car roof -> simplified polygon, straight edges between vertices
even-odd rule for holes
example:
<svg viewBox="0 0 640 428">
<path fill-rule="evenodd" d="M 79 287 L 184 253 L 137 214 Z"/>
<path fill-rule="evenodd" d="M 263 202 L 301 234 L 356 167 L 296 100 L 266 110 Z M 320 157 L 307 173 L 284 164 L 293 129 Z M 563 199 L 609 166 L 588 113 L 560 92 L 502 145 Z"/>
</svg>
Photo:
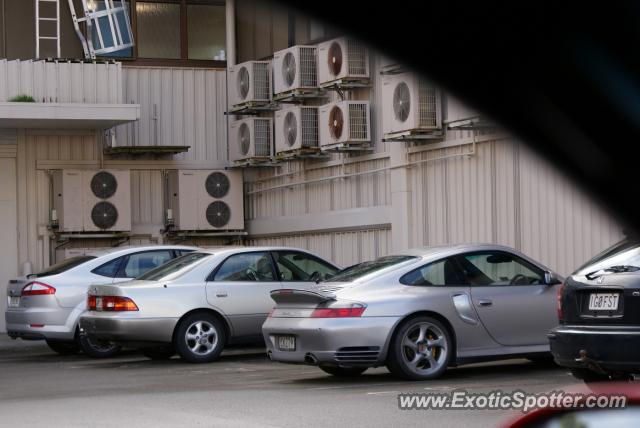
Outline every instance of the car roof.
<svg viewBox="0 0 640 428">
<path fill-rule="evenodd" d="M 86 249 L 86 253 L 92 255 L 100 257 L 100 256 L 113 255 L 124 255 L 133 252 L 153 250 L 174 249 L 192 250 L 195 251 L 199 249 L 198 247 L 181 245 L 166 245 L 162 244 L 160 245 L 135 245 L 123 247 L 98 248 L 92 249 Z"/>
<path fill-rule="evenodd" d="M 406 255 L 422 257 L 430 257 L 439 254 L 453 254 L 477 251 L 491 250 L 512 252 L 517 254 L 521 254 L 519 251 L 511 247 L 503 245 L 487 243 L 460 243 L 456 244 L 441 245 L 413 248 L 393 255 Z"/>
<path fill-rule="evenodd" d="M 203 247 L 198 249 L 198 252 L 201 252 L 213 254 L 224 254 L 245 252 L 268 251 L 291 251 L 304 252 L 315 256 L 325 260 L 325 259 L 318 255 L 310 251 L 304 249 L 292 247 L 276 246 L 221 246 L 219 247 Z"/>
</svg>

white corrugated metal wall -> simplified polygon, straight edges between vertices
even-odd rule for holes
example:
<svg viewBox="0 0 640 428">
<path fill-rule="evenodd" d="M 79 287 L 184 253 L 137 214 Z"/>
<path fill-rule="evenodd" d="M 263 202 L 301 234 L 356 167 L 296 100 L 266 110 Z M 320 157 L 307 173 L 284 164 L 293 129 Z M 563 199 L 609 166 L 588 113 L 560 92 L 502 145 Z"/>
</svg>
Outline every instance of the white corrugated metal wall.
<svg viewBox="0 0 640 428">
<path fill-rule="evenodd" d="M 217 169 L 226 167 L 226 118 L 224 114 L 226 87 L 225 71 L 216 69 L 122 68 L 121 64 L 0 60 L 0 103 L 16 95 L 31 95 L 38 102 L 125 103 L 140 101 L 143 114 L 137 124 L 118 127 L 117 145 L 187 145 L 191 147 L 188 153 L 170 158 L 126 158 L 102 155 L 102 138 L 100 132 L 81 130 L 14 130 L 10 133 L 17 144 L 0 146 L 0 151 L 4 152 L 11 148 L 17 163 L 18 209 L 18 229 L 21 238 L 18 243 L 18 265 L 28 261 L 37 270 L 49 264 L 55 251 L 55 242 L 49 241 L 50 189 L 49 171 L 68 168 L 81 169 L 115 168 L 131 170 L 132 234 L 129 244 L 141 244 L 161 241 L 160 231 L 163 227 L 163 171 L 171 169 Z M 111 244 L 103 240 L 73 240 L 63 247 L 93 247 Z M 222 238 L 184 241 L 209 246 L 225 244 Z"/>
<path fill-rule="evenodd" d="M 372 54 L 371 118 L 375 152 L 368 155 L 332 155 L 328 161 L 311 160 L 286 163 L 281 167 L 263 169 L 246 174 L 246 217 L 249 223 L 306 216 L 310 230 L 321 214 L 359 207 L 391 206 L 390 212 L 406 211 L 407 224 L 397 230 L 367 228 L 366 214 L 362 219 L 362 230 L 350 232 L 329 230 L 303 235 L 297 220 L 288 233 L 277 236 L 262 236 L 249 242 L 295 245 L 311 249 L 318 240 L 319 253 L 345 265 L 369 258 L 372 241 L 358 237 L 374 234 L 383 235 L 385 244 L 375 250 L 376 256 L 403 249 L 393 247 L 392 242 L 406 242 L 406 247 L 465 242 L 495 242 L 515 247 L 566 275 L 592 255 L 621 238 L 621 228 L 593 202 L 551 167 L 516 140 L 499 133 L 484 135 L 477 131 L 448 131 L 442 143 L 420 144 L 381 141 L 382 133 L 379 58 Z M 403 168 L 407 171 L 407 204 L 393 205 L 391 171 Z M 348 178 L 339 178 L 343 174 L 380 169 L 377 173 Z M 446 115 L 457 116 L 457 110 L 465 107 L 458 104 L 452 105 Z M 353 99 L 367 99 L 367 94 L 361 89 L 354 94 Z M 407 233 L 405 239 L 391 239 L 394 233 Z M 327 181 L 305 183 L 323 179 Z"/>
<path fill-rule="evenodd" d="M 8 101 L 12 97 L 19 95 L 25 95 L 32 96 L 36 102 L 57 103 L 122 103 L 122 67 L 120 63 L 85 63 L 65 61 L 25 61 L 0 59 L 0 102 Z"/>
<path fill-rule="evenodd" d="M 392 247 L 394 233 L 407 233 L 406 240 L 411 246 L 467 241 L 487 241 L 512 245 L 564 273 L 620 237 L 619 227 L 564 179 L 514 140 L 479 136 L 474 155 L 452 157 L 407 166 L 407 205 L 393 205 L 391 172 L 406 163 L 455 155 L 462 148 L 454 146 L 458 140 L 467 148 L 471 131 L 449 132 L 446 140 L 455 147 L 442 148 L 437 145 L 410 146 L 403 143 L 383 143 L 380 116 L 380 81 L 377 69 L 378 59 L 373 55 L 373 91 L 360 90 L 353 95 L 356 100 L 371 97 L 375 152 L 363 155 L 332 155 L 329 160 L 300 161 L 246 172 L 246 216 L 250 227 L 252 221 L 301 217 L 309 221 L 273 236 L 266 234 L 252 237 L 248 243 L 276 243 L 306 247 L 345 265 L 398 250 Z M 48 264 L 48 254 L 53 252 L 48 243 L 49 182 L 48 169 L 109 167 L 132 169 L 132 221 L 136 242 L 157 241 L 162 223 L 162 170 L 180 168 L 218 168 L 226 166 L 225 72 L 221 70 L 170 68 L 120 68 L 120 65 L 0 61 L 0 101 L 23 92 L 45 101 L 140 102 L 142 114 L 138 123 L 118 128 L 117 145 L 189 145 L 191 150 L 170 160 L 101 158 L 102 142 L 97 133 L 69 131 L 19 131 L 17 135 L 19 262 L 31 261 L 36 269 Z M 407 211 L 407 223 L 403 230 L 390 230 L 392 220 L 372 223 L 365 213 L 352 220 L 353 230 L 318 230 L 313 226 L 318 218 L 329 212 L 347 215 L 347 209 L 389 207 L 391 212 Z M 98 78 L 106 79 L 108 90 L 97 90 L 90 84 Z M 120 91 L 114 89 L 120 81 L 123 85 Z M 341 176 L 363 173 L 347 178 Z"/>
<path fill-rule="evenodd" d="M 123 98 L 126 103 L 140 104 L 141 110 L 140 120 L 116 128 L 117 145 L 122 146 L 190 146 L 189 152 L 174 157 L 175 160 L 199 160 L 227 162 L 226 133 L 226 74 L 223 70 L 156 67 L 125 67 L 123 71 Z"/>
<path fill-rule="evenodd" d="M 519 142 L 509 138 L 476 144 L 474 156 L 453 157 L 422 164 L 410 169 L 412 220 L 411 246 L 423 246 L 462 242 L 493 242 L 515 247 L 566 275 L 595 253 L 621 238 L 621 228 L 593 202 L 548 164 Z M 413 160 L 443 157 L 457 152 L 457 147 L 413 154 Z"/>
</svg>

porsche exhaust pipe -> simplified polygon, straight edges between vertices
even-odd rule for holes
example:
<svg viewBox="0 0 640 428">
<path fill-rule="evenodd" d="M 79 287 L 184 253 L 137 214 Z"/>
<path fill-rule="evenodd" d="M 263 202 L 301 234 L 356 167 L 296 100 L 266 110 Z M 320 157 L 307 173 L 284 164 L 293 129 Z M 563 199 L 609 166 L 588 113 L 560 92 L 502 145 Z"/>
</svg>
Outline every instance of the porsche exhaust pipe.
<svg viewBox="0 0 640 428">
<path fill-rule="evenodd" d="M 305 363 L 306 363 L 310 365 L 318 365 L 318 361 L 316 357 L 312 354 L 311 353 L 307 353 L 304 358 Z"/>
</svg>

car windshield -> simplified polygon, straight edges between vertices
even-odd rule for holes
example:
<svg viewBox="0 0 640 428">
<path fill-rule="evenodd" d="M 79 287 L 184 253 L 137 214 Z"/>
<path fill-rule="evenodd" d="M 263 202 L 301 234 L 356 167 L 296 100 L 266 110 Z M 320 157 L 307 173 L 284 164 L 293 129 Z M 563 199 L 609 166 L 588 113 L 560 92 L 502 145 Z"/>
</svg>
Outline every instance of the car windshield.
<svg viewBox="0 0 640 428">
<path fill-rule="evenodd" d="M 334 276 L 326 280 L 325 282 L 352 282 L 357 280 L 360 278 L 375 272 L 413 259 L 417 259 L 417 257 L 411 256 L 385 256 L 372 261 L 365 262 L 351 266 L 339 272 Z"/>
<path fill-rule="evenodd" d="M 594 257 L 579 268 L 575 273 L 579 275 L 585 275 L 594 274 L 602 271 L 609 270 L 620 272 L 627 271 L 632 271 L 640 269 L 640 242 L 633 240 L 626 239 L 617 243 Z"/>
<path fill-rule="evenodd" d="M 97 258 L 94 256 L 75 256 L 77 257 L 72 257 L 51 266 L 37 273 L 29 274 L 27 278 L 37 278 L 60 274 L 84 263 L 92 259 Z"/>
<path fill-rule="evenodd" d="M 136 278 L 138 280 L 159 281 L 166 278 L 171 275 L 175 274 L 179 271 L 192 265 L 204 258 L 211 256 L 213 254 L 207 253 L 199 253 L 190 253 L 174 259 L 156 268 L 155 268 Z"/>
</svg>

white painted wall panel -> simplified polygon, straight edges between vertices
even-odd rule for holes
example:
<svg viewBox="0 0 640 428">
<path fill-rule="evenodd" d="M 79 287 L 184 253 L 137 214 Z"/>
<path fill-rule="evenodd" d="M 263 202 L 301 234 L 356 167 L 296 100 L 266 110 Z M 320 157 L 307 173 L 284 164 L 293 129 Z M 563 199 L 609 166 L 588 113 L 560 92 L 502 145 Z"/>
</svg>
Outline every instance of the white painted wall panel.
<svg viewBox="0 0 640 428">
<path fill-rule="evenodd" d="M 123 72 L 123 97 L 127 103 L 140 104 L 141 114 L 139 121 L 117 127 L 116 132 L 117 146 L 190 146 L 189 152 L 173 157 L 180 160 L 214 161 L 227 162 L 226 136 L 227 126 L 225 113 L 226 97 L 226 75 L 223 70 L 156 67 L 124 67 Z"/>
<path fill-rule="evenodd" d="M 389 170 L 343 178 L 339 178 L 343 175 L 365 172 L 388 167 L 388 159 L 382 158 L 344 165 L 331 163 L 324 167 L 320 164 L 305 164 L 301 162 L 290 163 L 281 173 L 270 171 L 272 178 L 265 174 L 260 174 L 249 179 L 246 188 L 249 193 L 246 198 L 247 214 L 248 219 L 268 218 L 278 216 L 290 216 L 354 208 L 386 205 L 390 204 L 390 174 Z M 306 184 L 275 188 L 283 185 L 323 179 L 331 177 L 338 177 L 332 180 L 311 182 Z M 296 174 L 285 175 L 292 172 Z"/>
</svg>

